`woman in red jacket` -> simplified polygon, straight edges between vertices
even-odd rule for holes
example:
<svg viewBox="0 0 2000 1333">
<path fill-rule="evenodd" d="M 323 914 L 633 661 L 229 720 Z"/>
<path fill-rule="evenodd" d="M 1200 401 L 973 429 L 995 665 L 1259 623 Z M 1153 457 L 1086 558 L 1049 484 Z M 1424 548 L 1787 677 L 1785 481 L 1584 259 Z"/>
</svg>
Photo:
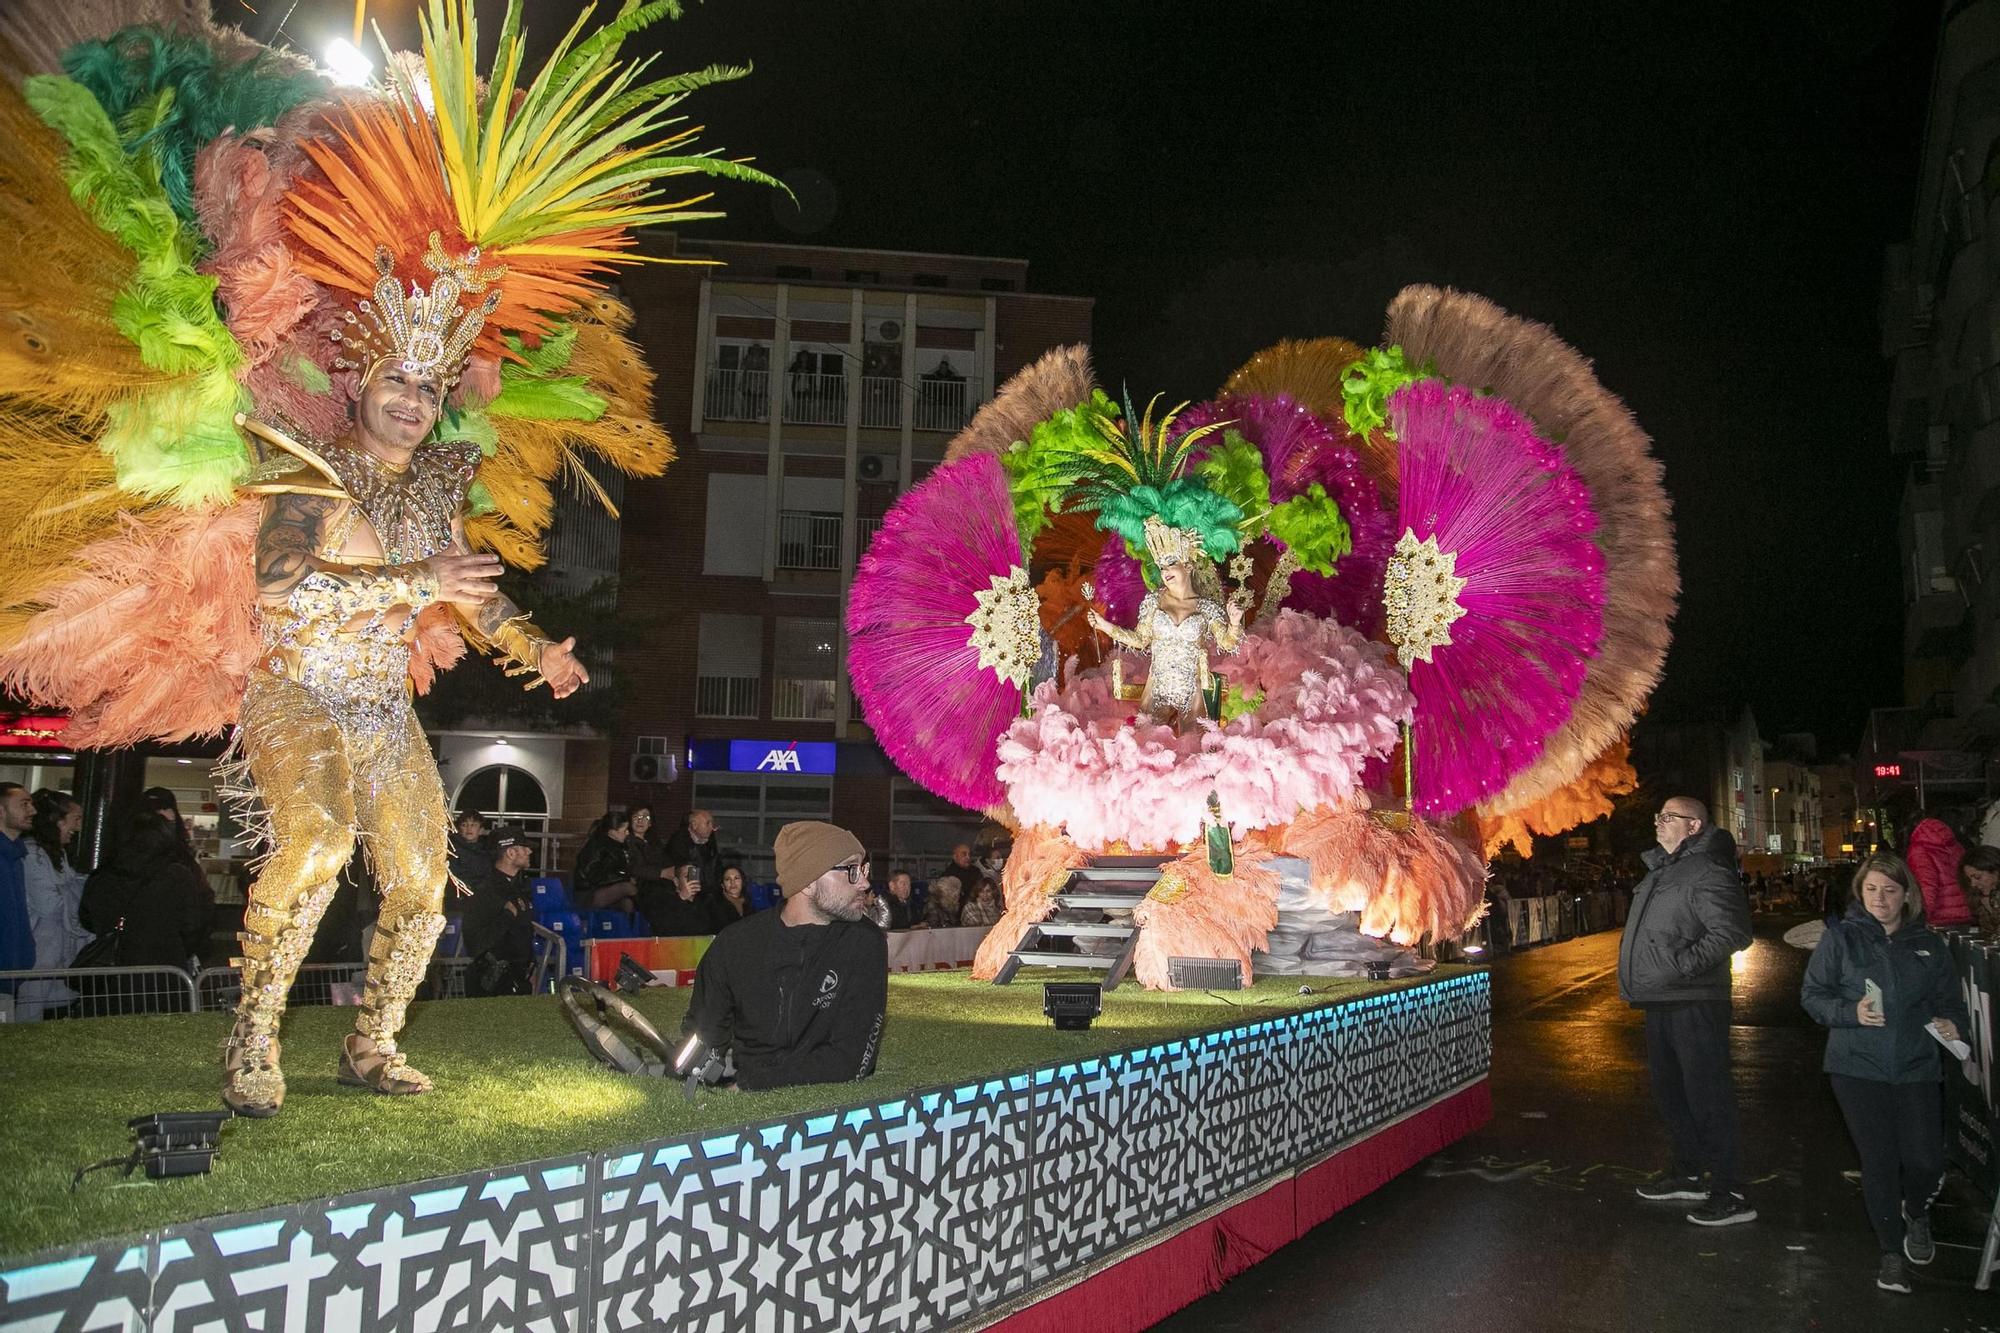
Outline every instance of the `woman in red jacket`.
<svg viewBox="0 0 2000 1333">
<path fill-rule="evenodd" d="M 1925 919 L 1933 927 L 1967 926 L 1973 924 L 1973 915 L 1959 880 L 1959 868 L 1964 852 L 1957 838 L 1942 820 L 1926 817 L 1911 831 L 1905 856 L 1921 887 Z"/>
</svg>

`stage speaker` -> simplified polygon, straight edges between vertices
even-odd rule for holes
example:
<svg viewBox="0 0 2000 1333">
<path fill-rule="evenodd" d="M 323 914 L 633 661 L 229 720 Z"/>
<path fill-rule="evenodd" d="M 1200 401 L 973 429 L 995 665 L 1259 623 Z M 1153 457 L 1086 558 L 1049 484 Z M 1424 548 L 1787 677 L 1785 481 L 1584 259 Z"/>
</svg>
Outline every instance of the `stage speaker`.
<svg viewBox="0 0 2000 1333">
<path fill-rule="evenodd" d="M 1236 960 L 1177 956 L 1169 958 L 1169 981 L 1176 987 L 1189 990 L 1240 990 L 1243 986 L 1240 966 Z"/>
</svg>

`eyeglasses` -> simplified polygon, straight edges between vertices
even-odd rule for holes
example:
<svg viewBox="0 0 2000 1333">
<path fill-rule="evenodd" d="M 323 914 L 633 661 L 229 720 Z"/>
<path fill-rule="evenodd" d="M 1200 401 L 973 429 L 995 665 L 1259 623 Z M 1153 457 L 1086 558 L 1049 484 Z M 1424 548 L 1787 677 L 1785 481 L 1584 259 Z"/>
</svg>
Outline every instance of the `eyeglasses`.
<svg viewBox="0 0 2000 1333">
<path fill-rule="evenodd" d="M 1657 824 L 1672 819 L 1678 819 L 1687 822 L 1699 822 L 1693 817 L 1675 812 L 1662 811 L 1654 816 L 1654 823 Z"/>
<path fill-rule="evenodd" d="M 869 868 L 869 862 L 865 861 L 858 863 L 840 865 L 833 868 L 845 871 L 849 885 L 854 885 L 867 882 L 867 872 Z"/>
</svg>

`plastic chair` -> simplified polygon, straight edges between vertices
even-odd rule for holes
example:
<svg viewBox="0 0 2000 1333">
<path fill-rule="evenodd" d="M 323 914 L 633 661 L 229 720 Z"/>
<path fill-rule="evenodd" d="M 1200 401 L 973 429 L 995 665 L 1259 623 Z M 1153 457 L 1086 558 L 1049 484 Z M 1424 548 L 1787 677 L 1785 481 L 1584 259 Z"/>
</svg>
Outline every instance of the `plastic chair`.
<svg viewBox="0 0 2000 1333">
<path fill-rule="evenodd" d="M 571 905 L 566 887 L 559 877 L 541 877 L 533 880 L 532 897 L 533 905 L 538 913 L 542 911 L 570 911 Z"/>
</svg>

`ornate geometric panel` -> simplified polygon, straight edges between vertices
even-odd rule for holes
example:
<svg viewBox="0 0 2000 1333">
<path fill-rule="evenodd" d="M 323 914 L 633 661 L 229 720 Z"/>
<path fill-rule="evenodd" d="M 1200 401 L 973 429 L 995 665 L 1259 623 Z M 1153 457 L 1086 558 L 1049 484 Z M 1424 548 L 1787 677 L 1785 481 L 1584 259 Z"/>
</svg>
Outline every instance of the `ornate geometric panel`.
<svg viewBox="0 0 2000 1333">
<path fill-rule="evenodd" d="M 134 1333 L 147 1327 L 153 1253 L 151 1237 L 135 1242 L 72 1247 L 44 1252 L 31 1263 L 14 1269 L 0 1269 L 0 1329 L 76 1330 L 80 1333 Z"/>
<path fill-rule="evenodd" d="M 515 1168 L 343 1196 L 329 1206 L 284 1208 L 171 1228 L 160 1237 L 152 1329 L 192 1333 L 247 1329 L 435 1330 L 505 1328 L 550 1333 L 581 1333 L 581 1294 L 576 1283 L 585 1259 L 588 1158 L 576 1156 Z"/>
<path fill-rule="evenodd" d="M 1012 1298 L 1287 1171 L 1486 1072 L 1491 1045 L 1488 977 L 1477 973 L 1231 1030 L 818 1115 L 400 1187 L 172 1228 L 155 1237 L 52 1252 L 0 1276 L 0 1327 L 50 1329 L 535 1329 L 840 1330 L 936 1328 L 991 1312 Z"/>
<path fill-rule="evenodd" d="M 687 1330 L 911 1328 L 940 1326 L 1015 1295 L 1026 1287 L 1027 1075 L 1018 1075 L 883 1103 L 608 1155 L 601 1164 L 594 1285 L 597 1328 L 608 1331 L 672 1326 Z"/>
</svg>

